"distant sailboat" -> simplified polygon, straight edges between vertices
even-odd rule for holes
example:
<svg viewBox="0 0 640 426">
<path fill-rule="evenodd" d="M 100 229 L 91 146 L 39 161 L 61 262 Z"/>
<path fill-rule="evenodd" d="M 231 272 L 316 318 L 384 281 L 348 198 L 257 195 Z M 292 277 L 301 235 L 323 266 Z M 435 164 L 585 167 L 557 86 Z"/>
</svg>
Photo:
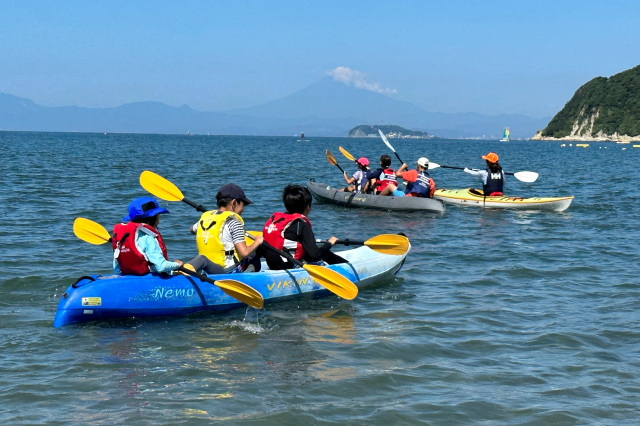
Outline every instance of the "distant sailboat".
<svg viewBox="0 0 640 426">
<path fill-rule="evenodd" d="M 499 140 L 502 142 L 508 142 L 510 139 L 510 129 L 509 127 L 505 127 L 504 132 L 503 138 Z"/>
</svg>

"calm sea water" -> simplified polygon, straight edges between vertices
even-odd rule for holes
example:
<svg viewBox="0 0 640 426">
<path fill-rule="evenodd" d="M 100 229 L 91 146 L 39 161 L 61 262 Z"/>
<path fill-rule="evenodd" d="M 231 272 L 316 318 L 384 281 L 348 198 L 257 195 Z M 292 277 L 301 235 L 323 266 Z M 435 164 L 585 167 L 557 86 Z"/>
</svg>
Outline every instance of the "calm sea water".
<svg viewBox="0 0 640 426">
<path fill-rule="evenodd" d="M 242 137 L 20 133 L 0 132 L 2 163 L 0 202 L 0 421 L 4 424 L 157 424 L 480 424 L 637 424 L 640 420 L 640 305 L 638 149 L 610 143 L 591 144 L 590 148 L 562 147 L 560 143 L 435 140 L 391 142 L 407 163 L 423 156 L 443 165 L 482 167 L 481 155 L 496 150 L 506 171 L 534 170 L 541 174 L 537 182 L 528 184 L 509 179 L 507 193 L 524 196 L 576 196 L 567 212 L 501 211 L 449 206 L 445 215 L 354 210 L 315 204 L 310 215 L 318 237 L 365 238 L 381 233 L 406 232 L 414 247 L 397 279 L 361 292 L 355 300 L 326 299 L 268 306 L 264 311 L 238 310 L 222 315 L 93 323 L 52 329 L 52 322 L 60 295 L 81 274 L 110 272 L 110 248 L 85 244 L 72 235 L 72 221 L 81 215 L 110 227 L 124 216 L 130 199 L 146 194 L 137 181 L 140 172 L 149 168 L 174 182 L 187 198 L 213 207 L 216 188 L 230 180 L 241 185 L 255 203 L 244 210 L 248 229 L 260 229 L 269 214 L 281 209 L 280 192 L 286 183 L 305 183 L 309 177 L 338 186 L 343 180 L 337 168 L 329 165 L 324 153 L 328 147 L 344 168 L 354 171 L 337 146 L 374 160 L 389 151 L 379 139 L 317 138 L 298 144 L 293 137 Z M 189 259 L 197 250 L 188 230 L 198 214 L 183 203 L 164 203 L 172 214 L 163 216 L 161 226 L 171 257 Z M 459 171 L 438 169 L 431 173 L 439 187 L 477 187 L 474 178 Z"/>
</svg>

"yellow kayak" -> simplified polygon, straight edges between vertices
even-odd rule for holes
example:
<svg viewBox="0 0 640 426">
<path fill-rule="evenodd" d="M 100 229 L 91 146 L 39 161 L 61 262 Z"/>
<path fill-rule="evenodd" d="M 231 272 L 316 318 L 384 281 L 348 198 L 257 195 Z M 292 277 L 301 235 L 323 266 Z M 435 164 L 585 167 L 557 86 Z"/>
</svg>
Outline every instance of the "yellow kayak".
<svg viewBox="0 0 640 426">
<path fill-rule="evenodd" d="M 533 197 L 527 198 L 507 196 L 508 195 L 496 196 L 489 196 L 485 197 L 482 190 L 468 188 L 463 189 L 437 189 L 434 194 L 433 198 L 438 199 L 446 203 L 453 204 L 477 206 L 484 208 L 511 208 L 527 210 L 540 210 L 563 211 L 569 207 L 574 197 Z"/>
</svg>

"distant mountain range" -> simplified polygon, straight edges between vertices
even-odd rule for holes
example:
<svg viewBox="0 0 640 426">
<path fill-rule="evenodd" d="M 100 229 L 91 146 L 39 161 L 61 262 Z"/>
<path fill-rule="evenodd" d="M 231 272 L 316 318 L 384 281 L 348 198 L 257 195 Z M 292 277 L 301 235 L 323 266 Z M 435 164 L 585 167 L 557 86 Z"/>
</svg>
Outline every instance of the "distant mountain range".
<svg viewBox="0 0 640 426">
<path fill-rule="evenodd" d="M 140 102 L 127 104 L 112 108 L 58 107 L 41 106 L 28 99 L 0 93 L 0 130 L 141 133 L 183 134 L 189 131 L 193 134 L 254 135 L 294 135 L 304 132 L 309 136 L 347 136 L 350 129 L 363 123 L 372 123 L 397 125 L 414 130 L 424 131 L 436 136 L 450 138 L 499 138 L 505 126 L 510 126 L 512 138 L 528 138 L 547 125 L 549 119 L 537 119 L 521 115 L 506 115 L 490 116 L 473 113 L 430 113 L 411 103 L 396 100 L 385 95 L 349 86 L 326 77 L 302 90 L 283 98 L 253 107 L 219 112 L 200 112 L 187 106 L 175 107 L 156 102 Z"/>
</svg>

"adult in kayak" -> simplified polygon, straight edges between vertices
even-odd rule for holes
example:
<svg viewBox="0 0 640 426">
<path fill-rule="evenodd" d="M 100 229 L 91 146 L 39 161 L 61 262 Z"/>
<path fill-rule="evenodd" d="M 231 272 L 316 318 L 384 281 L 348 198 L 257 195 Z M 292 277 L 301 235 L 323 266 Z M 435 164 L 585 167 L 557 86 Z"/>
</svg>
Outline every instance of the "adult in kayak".
<svg viewBox="0 0 640 426">
<path fill-rule="evenodd" d="M 149 273 L 169 273 L 179 268 L 184 263 L 180 260 L 170 261 L 168 259 L 166 246 L 158 229 L 161 214 L 169 214 L 168 210 L 159 206 L 156 200 L 150 197 L 141 197 L 132 201 L 128 207 L 128 215 L 124 217 L 122 223 L 115 225 L 112 236 L 112 247 L 114 251 L 113 262 L 113 267 L 115 271 L 124 275 L 145 275 Z"/>
<path fill-rule="evenodd" d="M 263 232 L 264 241 L 277 249 L 289 252 L 295 259 L 311 263 L 316 263 L 323 261 L 329 264 L 346 263 L 346 260 L 331 251 L 332 247 L 338 239 L 333 236 L 319 248 L 317 244 L 308 215 L 311 209 L 312 195 L 306 187 L 299 185 L 287 185 L 283 191 L 283 201 L 286 211 L 273 213 L 264 225 Z M 263 250 L 266 261 L 271 270 L 291 269 L 296 265 L 270 250 Z"/>
<path fill-rule="evenodd" d="M 394 193 L 397 189 L 397 181 L 395 171 L 390 168 L 391 162 L 391 157 L 384 153 L 380 158 L 380 167 L 376 170 L 367 172 L 366 179 L 367 177 L 367 183 L 363 192 L 367 192 L 371 188 L 373 188 L 375 194 L 384 196 L 395 195 Z M 404 195 L 401 192 L 400 195 Z"/>
<path fill-rule="evenodd" d="M 407 182 L 405 193 L 406 196 L 432 198 L 435 190 L 435 183 L 434 181 L 427 172 L 429 165 L 429 160 L 425 157 L 420 157 L 416 163 L 416 170 L 403 171 L 408 169 L 408 166 L 405 162 L 396 173 L 396 177 L 400 177 Z"/>
<path fill-rule="evenodd" d="M 478 170 L 465 168 L 464 172 L 471 174 L 481 179 L 483 183 L 483 193 L 487 196 L 498 196 L 503 195 L 503 189 L 505 181 L 505 175 L 500 164 L 498 163 L 499 157 L 495 152 L 490 152 L 480 158 L 485 159 L 487 168 L 484 170 Z"/>
<path fill-rule="evenodd" d="M 340 192 L 362 192 L 365 186 L 367 181 L 366 174 L 369 170 L 369 160 L 365 157 L 360 157 L 356 162 L 359 169 L 349 178 L 346 172 L 347 171 L 343 172 L 343 176 L 348 186 L 340 190 Z"/>
<path fill-rule="evenodd" d="M 218 265 L 227 271 L 240 272 L 247 270 L 260 271 L 259 257 L 255 255 L 255 251 L 263 242 L 262 236 L 258 235 L 250 245 L 246 244 L 244 222 L 241 216 L 246 205 L 252 204 L 240 187 L 232 182 L 222 186 L 216 194 L 217 211 L 208 211 L 202 214 L 199 221 L 190 228 L 190 233 L 195 234 L 199 254 L 202 255 L 197 266 L 207 271 L 207 267 L 211 267 L 211 263 Z"/>
</svg>

